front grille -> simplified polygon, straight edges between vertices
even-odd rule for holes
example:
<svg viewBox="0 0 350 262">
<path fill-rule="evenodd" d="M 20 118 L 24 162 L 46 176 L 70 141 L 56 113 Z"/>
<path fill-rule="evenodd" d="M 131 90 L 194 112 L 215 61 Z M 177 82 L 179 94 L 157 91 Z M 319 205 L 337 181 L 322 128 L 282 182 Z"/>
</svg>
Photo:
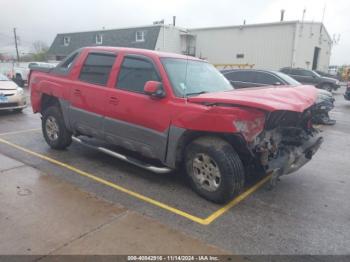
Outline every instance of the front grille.
<svg viewBox="0 0 350 262">
<path fill-rule="evenodd" d="M 19 106 L 18 105 L 18 103 L 0 103 L 0 108 L 15 107 Z"/>
<path fill-rule="evenodd" d="M 307 122 L 311 119 L 311 108 L 307 108 L 304 112 L 300 113 L 299 112 L 287 111 L 283 110 L 271 112 L 267 117 L 265 124 L 265 130 L 269 130 L 273 129 L 277 127 L 305 127 L 307 126 Z"/>
</svg>

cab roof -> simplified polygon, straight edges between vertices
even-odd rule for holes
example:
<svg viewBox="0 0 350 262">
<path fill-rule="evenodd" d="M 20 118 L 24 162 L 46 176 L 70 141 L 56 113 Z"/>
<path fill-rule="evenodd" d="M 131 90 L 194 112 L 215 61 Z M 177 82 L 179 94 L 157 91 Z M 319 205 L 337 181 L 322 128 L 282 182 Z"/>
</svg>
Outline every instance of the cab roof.
<svg viewBox="0 0 350 262">
<path fill-rule="evenodd" d="M 145 49 L 135 48 L 118 47 L 104 46 L 94 46 L 90 47 L 84 47 L 80 49 L 82 50 L 86 50 L 90 52 L 93 51 L 103 51 L 116 53 L 119 52 L 124 52 L 143 55 L 172 58 L 184 59 L 202 61 L 205 61 L 198 58 L 192 56 L 188 56 L 174 53 L 157 51 Z"/>
</svg>

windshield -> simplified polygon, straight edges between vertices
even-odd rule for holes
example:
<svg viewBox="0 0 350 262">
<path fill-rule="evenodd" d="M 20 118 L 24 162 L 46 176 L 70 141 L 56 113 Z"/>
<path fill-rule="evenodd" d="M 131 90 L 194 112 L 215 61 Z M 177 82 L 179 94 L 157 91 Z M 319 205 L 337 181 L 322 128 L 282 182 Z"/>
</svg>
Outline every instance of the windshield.
<svg viewBox="0 0 350 262">
<path fill-rule="evenodd" d="M 283 73 L 275 71 L 277 72 L 274 73 L 284 80 L 290 85 L 295 86 L 301 85 L 302 84 L 291 77 Z"/>
<path fill-rule="evenodd" d="M 11 81 L 4 75 L 0 74 L 0 81 Z"/>
<path fill-rule="evenodd" d="M 162 64 L 163 64 L 171 82 L 175 95 L 179 97 L 184 97 L 202 94 L 203 93 L 207 93 L 224 91 L 233 90 L 233 88 L 225 77 L 212 65 L 206 62 L 202 61 L 187 60 L 183 59 L 169 58 L 161 58 Z"/>
</svg>

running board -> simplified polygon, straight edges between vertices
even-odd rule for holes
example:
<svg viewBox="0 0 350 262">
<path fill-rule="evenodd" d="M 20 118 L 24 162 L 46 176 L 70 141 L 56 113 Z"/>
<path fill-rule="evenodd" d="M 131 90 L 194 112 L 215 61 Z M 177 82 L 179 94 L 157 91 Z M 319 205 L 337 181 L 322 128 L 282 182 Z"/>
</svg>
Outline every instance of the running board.
<svg viewBox="0 0 350 262">
<path fill-rule="evenodd" d="M 94 149 L 109 155 L 116 158 L 124 161 L 139 167 L 155 173 L 162 174 L 168 173 L 172 171 L 172 169 L 165 167 L 159 167 L 150 165 L 139 160 L 128 156 L 123 155 L 114 151 L 110 150 L 106 148 L 92 145 L 74 136 L 72 136 L 72 140 L 90 148 Z"/>
</svg>

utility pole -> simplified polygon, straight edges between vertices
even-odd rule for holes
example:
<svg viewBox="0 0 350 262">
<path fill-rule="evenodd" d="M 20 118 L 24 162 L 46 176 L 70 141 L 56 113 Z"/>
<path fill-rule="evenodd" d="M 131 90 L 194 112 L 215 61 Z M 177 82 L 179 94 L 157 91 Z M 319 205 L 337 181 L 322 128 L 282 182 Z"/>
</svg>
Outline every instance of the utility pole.
<svg viewBox="0 0 350 262">
<path fill-rule="evenodd" d="M 17 41 L 16 28 L 13 29 L 14 35 L 15 45 L 17 57 L 17 63 L 19 63 L 20 59 L 19 54 Z"/>
</svg>

